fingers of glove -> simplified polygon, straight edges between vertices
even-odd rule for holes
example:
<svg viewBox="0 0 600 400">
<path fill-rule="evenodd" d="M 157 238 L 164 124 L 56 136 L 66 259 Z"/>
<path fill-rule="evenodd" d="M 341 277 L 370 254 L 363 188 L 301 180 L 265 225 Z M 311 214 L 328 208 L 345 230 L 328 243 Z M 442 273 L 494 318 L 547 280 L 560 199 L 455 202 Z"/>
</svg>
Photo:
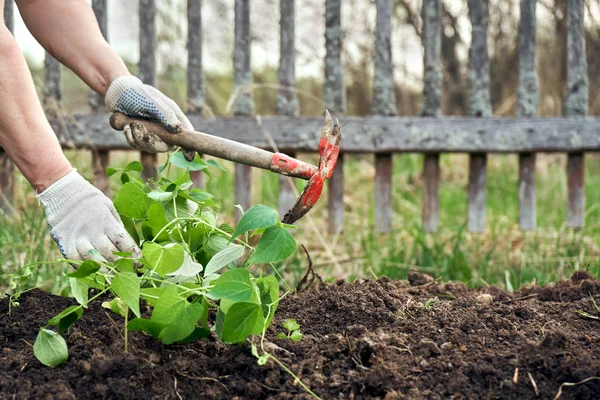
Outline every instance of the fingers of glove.
<svg viewBox="0 0 600 400">
<path fill-rule="evenodd" d="M 174 111 L 179 120 L 182 124 L 183 129 L 193 131 L 194 127 L 178 105 L 170 98 L 166 98 L 165 100 L 167 103 Z M 194 160 L 196 152 L 195 150 L 187 149 L 182 148 L 182 152 L 186 160 L 190 162 Z"/>
<path fill-rule="evenodd" d="M 75 246 L 77 254 L 76 259 L 84 260 L 92 257 L 90 253 L 90 251 L 95 250 L 94 247 L 90 241 L 86 238 L 81 238 L 76 242 L 76 246 Z"/>
<path fill-rule="evenodd" d="M 152 112 L 156 113 L 156 119 L 160 121 L 168 130 L 174 133 L 181 131 L 183 127 L 183 124 L 178 117 L 175 110 L 171 104 L 172 100 L 170 99 L 157 89 L 146 84 L 143 89 L 147 97 L 154 103 L 156 110 L 152 110 Z"/>
<path fill-rule="evenodd" d="M 172 151 L 175 146 L 169 145 L 161 140 L 158 136 L 148 132 L 144 124 L 140 122 L 134 122 L 124 127 L 124 134 L 129 145 L 135 148 L 149 153 L 166 152 Z"/>
<path fill-rule="evenodd" d="M 112 224 L 106 229 L 106 235 L 115 246 L 120 252 L 128 252 L 132 253 L 132 257 L 139 258 L 142 256 L 141 251 L 135 242 L 130 236 L 119 219 L 119 220 L 114 220 Z"/>
<path fill-rule="evenodd" d="M 115 244 L 106 236 L 102 236 L 94 239 L 94 243 L 92 245 L 105 259 L 112 262 L 118 258 L 113 254 L 119 251 Z"/>
</svg>

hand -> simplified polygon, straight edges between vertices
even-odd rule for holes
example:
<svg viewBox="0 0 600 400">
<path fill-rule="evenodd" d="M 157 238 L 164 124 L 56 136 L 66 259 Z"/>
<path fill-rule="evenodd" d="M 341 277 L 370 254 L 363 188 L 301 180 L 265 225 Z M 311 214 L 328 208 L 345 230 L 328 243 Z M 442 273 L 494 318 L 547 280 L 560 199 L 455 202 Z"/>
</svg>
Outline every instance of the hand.
<svg viewBox="0 0 600 400">
<path fill-rule="evenodd" d="M 129 75 L 116 78 L 108 88 L 105 98 L 105 103 L 110 112 L 120 112 L 131 117 L 146 119 L 162 123 L 169 131 L 176 133 L 184 129 L 189 130 L 194 129 L 189 120 L 174 101 L 152 86 L 143 84 L 137 77 Z M 174 150 L 175 146 L 168 145 L 157 136 L 148 132 L 139 124 L 125 126 L 124 132 L 129 145 L 135 148 L 149 153 L 166 152 Z M 182 149 L 183 153 L 186 159 L 190 162 L 195 156 L 195 151 Z"/>
<path fill-rule="evenodd" d="M 77 171 L 73 170 L 37 196 L 45 208 L 51 236 L 56 241 L 64 258 L 81 260 L 89 258 L 89 250 L 96 250 L 107 260 L 112 261 L 116 259 L 114 252 L 131 252 L 134 257 L 141 257 L 141 253 L 137 245 L 126 231 L 120 218 L 111 201 L 100 191 L 84 179 Z"/>
</svg>

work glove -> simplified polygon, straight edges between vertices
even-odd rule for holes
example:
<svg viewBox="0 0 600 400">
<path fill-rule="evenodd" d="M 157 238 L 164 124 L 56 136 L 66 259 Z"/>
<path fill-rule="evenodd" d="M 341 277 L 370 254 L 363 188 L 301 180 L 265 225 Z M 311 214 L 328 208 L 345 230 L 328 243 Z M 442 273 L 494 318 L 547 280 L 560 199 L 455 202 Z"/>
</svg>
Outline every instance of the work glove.
<svg viewBox="0 0 600 400">
<path fill-rule="evenodd" d="M 105 97 L 105 103 L 110 112 L 120 112 L 130 117 L 145 119 L 162 123 L 171 133 L 177 133 L 184 129 L 189 130 L 194 129 L 189 120 L 174 101 L 152 86 L 143 84 L 141 80 L 134 76 L 120 76 L 111 82 Z M 174 151 L 175 147 L 164 142 L 156 135 L 149 132 L 140 124 L 126 126 L 124 131 L 128 144 L 135 148 L 150 153 Z M 184 156 L 189 162 L 195 158 L 195 151 L 182 149 Z"/>
<path fill-rule="evenodd" d="M 97 250 L 103 257 L 109 261 L 115 260 L 114 252 L 131 252 L 134 257 L 141 257 L 141 251 L 125 229 L 117 212 L 109 198 L 87 181 L 75 170 L 75 169 L 36 196 L 44 206 L 51 235 L 58 245 L 63 256 L 68 259 L 82 260 L 90 257 L 89 250 Z"/>
</svg>

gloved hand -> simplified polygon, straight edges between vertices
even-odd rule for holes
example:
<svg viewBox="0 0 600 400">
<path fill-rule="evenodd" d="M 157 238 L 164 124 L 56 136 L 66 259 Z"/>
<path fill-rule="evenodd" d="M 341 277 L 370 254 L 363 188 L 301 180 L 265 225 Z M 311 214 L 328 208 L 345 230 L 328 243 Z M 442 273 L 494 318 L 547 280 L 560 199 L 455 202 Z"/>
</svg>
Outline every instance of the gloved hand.
<svg viewBox="0 0 600 400">
<path fill-rule="evenodd" d="M 64 257 L 68 259 L 77 259 L 81 260 L 89 258 L 88 252 L 93 249 L 97 250 L 103 257 L 110 261 L 116 259 L 112 252 L 132 252 L 134 257 L 141 257 L 141 251 L 125 229 L 121 220 L 111 201 L 99 190 L 87 181 L 74 169 L 68 174 L 53 184 L 37 196 L 45 208 L 47 220 L 52 238 L 56 241 Z"/>
<path fill-rule="evenodd" d="M 105 103 L 110 112 L 120 112 L 131 117 L 146 119 L 162 123 L 169 131 L 176 133 L 184 129 L 193 131 L 193 126 L 177 104 L 154 87 L 145 84 L 135 76 L 121 76 L 112 81 L 105 96 Z M 135 148 L 149 153 L 164 152 L 172 151 L 175 147 L 167 144 L 158 137 L 135 125 L 127 125 L 124 130 L 125 135 L 129 145 Z M 195 156 L 195 151 L 182 149 L 185 158 L 189 161 L 193 160 Z"/>
</svg>

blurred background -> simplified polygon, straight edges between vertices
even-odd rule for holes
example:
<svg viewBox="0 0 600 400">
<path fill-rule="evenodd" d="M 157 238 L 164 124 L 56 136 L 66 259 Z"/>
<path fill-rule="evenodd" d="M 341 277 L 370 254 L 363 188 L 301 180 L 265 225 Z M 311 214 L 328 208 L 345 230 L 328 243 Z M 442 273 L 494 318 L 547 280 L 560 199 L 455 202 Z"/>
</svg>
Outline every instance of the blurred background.
<svg viewBox="0 0 600 400">
<path fill-rule="evenodd" d="M 328 235 L 326 201 L 322 200 L 293 233 L 299 243 L 307 245 L 318 273 L 326 279 L 391 276 L 404 279 L 411 267 L 444 279 L 465 281 L 472 286 L 497 284 L 512 289 L 524 284 L 546 283 L 568 276 L 576 269 L 586 269 L 595 274 L 600 274 L 600 158 L 590 153 L 586 159 L 586 226 L 577 232 L 566 227 L 566 154 L 537 155 L 538 230 L 524 233 L 518 229 L 518 155 L 489 155 L 488 163 L 486 232 L 479 234 L 466 233 L 468 155 L 442 155 L 441 160 L 440 201 L 440 231 L 428 235 L 421 230 L 422 155 L 394 155 L 392 234 L 380 235 L 373 229 L 374 156 L 351 156 L 346 163 L 345 230 L 342 235 Z M 348 115 L 369 115 L 371 106 L 375 4 L 368 0 L 345 0 L 342 7 L 343 58 Z M 206 100 L 210 115 L 230 115 L 234 23 L 233 0 L 203 1 L 203 53 Z M 423 64 L 421 0 L 395 0 L 392 38 L 397 114 L 404 116 L 419 116 L 421 108 Z M 60 255 L 48 235 L 42 211 L 25 179 L 18 175 L 15 207 L 21 216 L 15 221 L 0 214 L 0 268 L 7 275 L 31 262 L 59 259 Z M 517 101 L 519 0 L 490 0 L 489 41 L 492 107 L 495 116 L 515 116 Z M 538 0 L 537 5 L 537 57 L 540 91 L 539 116 L 561 116 L 566 74 L 566 0 Z M 321 115 L 323 110 L 324 30 L 324 0 L 296 1 L 296 73 L 301 115 Z M 279 2 L 275 0 L 255 0 L 251 1 L 253 92 L 257 114 L 276 114 L 279 50 Z M 442 0 L 443 114 L 462 115 L 466 114 L 468 53 L 471 33 L 466 0 Z M 185 108 L 186 96 L 186 0 L 157 0 L 159 88 Z M 139 57 L 138 34 L 138 1 L 109 1 L 109 40 L 135 73 Z M 600 116 L 600 3 L 596 0 L 586 0 L 586 52 L 589 80 L 589 115 Z M 205 187 L 216 196 L 224 222 L 233 223 L 233 165 L 221 162 L 229 172 L 214 174 Z M 16 11 L 15 35 L 27 59 L 40 94 L 43 90 L 43 50 L 28 33 Z M 87 113 L 89 90 L 73 73 L 63 68 L 63 108 L 70 113 Z M 62 292 L 69 284 L 60 276 L 64 266 L 44 264 L 35 267 L 36 273 L 20 280 L 29 285 L 42 285 L 55 292 Z M 277 207 L 278 177 L 267 172 L 253 171 L 254 202 Z M 300 278 L 308 263 L 300 250 L 293 258 L 277 267 L 293 283 Z M 74 165 L 88 178 L 92 176 L 90 152 L 67 151 Z M 111 152 L 111 165 L 118 167 L 139 157 L 135 152 Z M 15 281 L 0 277 L 0 292 L 9 290 Z M 315 155 L 300 153 L 299 158 L 315 162 Z M 352 124 L 352 117 L 342 117 L 340 122 Z"/>
</svg>

